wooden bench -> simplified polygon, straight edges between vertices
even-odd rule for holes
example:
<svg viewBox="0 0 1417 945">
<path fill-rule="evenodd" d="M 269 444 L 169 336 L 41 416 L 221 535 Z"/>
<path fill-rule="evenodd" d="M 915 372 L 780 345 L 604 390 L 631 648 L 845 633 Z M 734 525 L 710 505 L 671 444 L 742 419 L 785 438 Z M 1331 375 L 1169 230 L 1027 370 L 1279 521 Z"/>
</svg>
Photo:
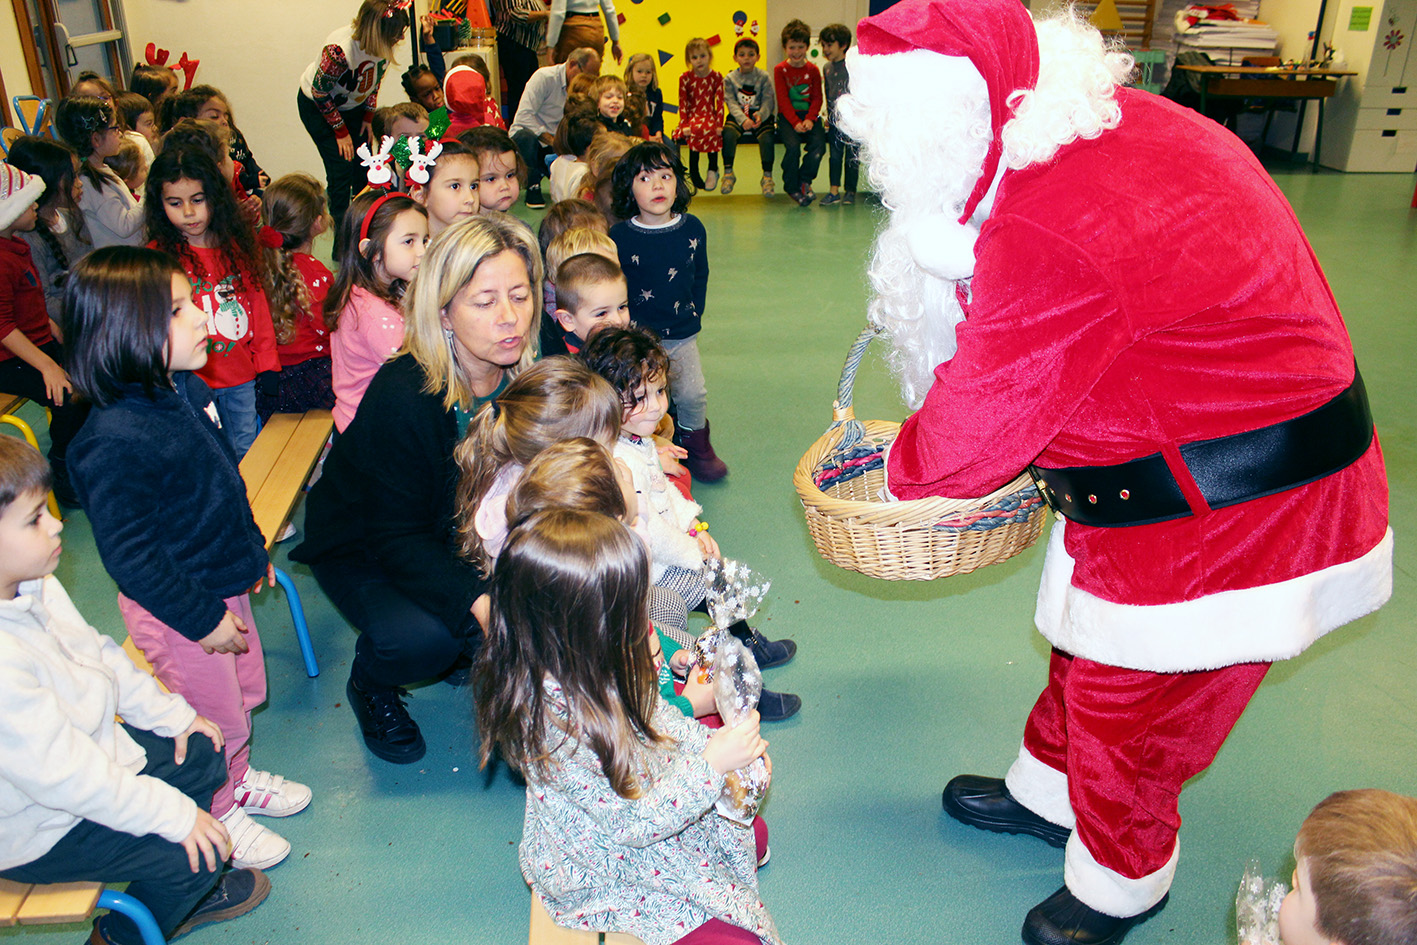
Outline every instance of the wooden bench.
<svg viewBox="0 0 1417 945">
<path fill-rule="evenodd" d="M 18 395 L 0 393 L 0 422 L 15 427 L 29 444 L 38 451 L 38 442 L 32 429 L 27 422 L 15 415 L 15 411 L 28 402 L 28 398 Z M 47 503 L 51 514 L 62 521 L 63 517 L 52 490 L 48 496 Z"/>
<path fill-rule="evenodd" d="M 255 442 L 239 464 L 254 517 L 269 551 L 289 521 L 301 493 L 324 450 L 333 429 L 332 413 L 326 410 L 314 410 L 301 414 L 274 414 L 263 427 Z M 277 567 L 274 577 L 285 591 L 307 675 L 312 678 L 318 676 L 319 671 L 299 593 L 289 575 Z"/>
<path fill-rule="evenodd" d="M 568 929 L 555 924 L 545 909 L 537 895 L 533 892 L 531 899 L 529 945 L 599 945 L 602 941 L 606 945 L 644 945 L 641 939 L 626 933 L 592 931 Z"/>
<path fill-rule="evenodd" d="M 165 940 L 150 912 L 142 903 L 127 894 L 105 889 L 104 884 L 92 882 L 34 885 L 0 880 L 0 927 L 22 925 L 61 924 L 83 922 L 98 908 L 104 908 L 127 916 L 135 923 L 146 945 L 165 945 Z"/>
</svg>

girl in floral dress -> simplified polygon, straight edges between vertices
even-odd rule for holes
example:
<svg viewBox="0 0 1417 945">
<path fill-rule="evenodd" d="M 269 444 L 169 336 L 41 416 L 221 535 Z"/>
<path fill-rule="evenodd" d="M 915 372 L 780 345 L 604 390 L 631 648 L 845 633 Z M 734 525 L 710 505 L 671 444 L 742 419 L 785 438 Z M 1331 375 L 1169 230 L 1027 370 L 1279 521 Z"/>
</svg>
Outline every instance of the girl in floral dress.
<svg viewBox="0 0 1417 945">
<path fill-rule="evenodd" d="M 687 43 L 685 57 L 691 68 L 681 74 L 679 88 L 679 123 L 674 135 L 675 140 L 687 144 L 690 149 L 690 159 L 687 163 L 694 186 L 699 189 L 715 190 L 718 183 L 718 162 L 722 144 L 722 130 L 724 118 L 724 80 L 722 75 L 712 69 L 712 55 L 706 39 L 696 37 Z M 698 155 L 702 152 L 708 154 L 708 179 L 700 176 Z"/>
<path fill-rule="evenodd" d="M 559 509 L 538 513 L 512 530 L 494 571 L 491 622 L 476 668 L 477 713 L 483 765 L 498 753 L 527 778 L 527 803 L 520 857 L 523 874 L 555 923 L 569 928 L 626 932 L 652 945 L 782 945 L 769 912 L 759 897 L 755 872 L 759 857 L 752 829 L 719 816 L 714 809 L 727 773 L 766 753 L 756 712 L 736 728 L 708 731 L 661 700 L 647 633 L 648 560 L 642 543 L 626 525 L 599 513 Z"/>
</svg>

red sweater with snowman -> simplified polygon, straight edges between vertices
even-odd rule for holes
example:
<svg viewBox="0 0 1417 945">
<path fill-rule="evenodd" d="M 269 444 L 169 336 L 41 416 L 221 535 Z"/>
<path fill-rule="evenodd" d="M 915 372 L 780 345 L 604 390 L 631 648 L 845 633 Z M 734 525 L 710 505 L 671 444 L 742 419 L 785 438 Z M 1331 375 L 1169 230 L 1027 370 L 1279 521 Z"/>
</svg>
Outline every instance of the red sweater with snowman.
<svg viewBox="0 0 1417 945">
<path fill-rule="evenodd" d="M 267 299 L 260 281 L 248 274 L 238 278 L 221 249 L 189 246 L 178 258 L 191 281 L 193 303 L 207 314 L 209 356 L 206 366 L 196 373 L 213 389 L 229 388 L 253 381 L 258 373 L 280 370 L 275 334 Z"/>
<path fill-rule="evenodd" d="M 896 498 L 985 496 L 1032 463 L 1051 468 L 1112 465 L 1160 452 L 1179 461 L 1177 445 L 1261 428 L 1312 411 L 1348 387 L 1354 376 L 1354 353 L 1333 296 L 1292 211 L 1271 179 L 1239 140 L 1207 119 L 1155 96 L 1122 88 L 1120 127 L 1063 147 L 1052 161 L 1006 173 L 975 245 L 975 269 L 955 357 L 940 366 L 922 408 L 905 422 L 888 455 L 888 484 Z M 1054 526 L 1035 617 L 1042 634 L 1061 650 L 1112 665 L 1169 673 L 1291 657 L 1322 634 L 1380 606 L 1392 592 L 1387 480 L 1376 437 L 1364 457 L 1342 471 L 1310 484 L 1226 508 L 1209 510 L 1183 474 L 1177 477 L 1199 515 L 1136 527 Z"/>
</svg>

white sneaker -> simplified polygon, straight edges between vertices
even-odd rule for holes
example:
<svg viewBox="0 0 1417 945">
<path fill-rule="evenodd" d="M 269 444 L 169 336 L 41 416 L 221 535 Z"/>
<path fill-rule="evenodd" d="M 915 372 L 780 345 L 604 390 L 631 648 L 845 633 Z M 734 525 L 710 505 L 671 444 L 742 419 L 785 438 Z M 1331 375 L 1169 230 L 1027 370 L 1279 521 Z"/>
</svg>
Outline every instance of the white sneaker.
<svg viewBox="0 0 1417 945">
<path fill-rule="evenodd" d="M 277 817 L 289 816 L 300 812 L 311 802 L 312 791 L 305 785 L 289 781 L 278 775 L 254 769 L 248 769 L 247 773 L 234 788 L 237 805 L 249 814 Z"/>
<path fill-rule="evenodd" d="M 714 191 L 717 187 L 719 182 L 719 174 L 717 170 L 710 169 L 705 179 L 705 189 L 710 192 Z"/>
<path fill-rule="evenodd" d="M 297 534 L 297 529 L 292 522 L 287 522 L 285 526 L 276 538 L 274 543 L 282 543 L 291 539 Z"/>
<path fill-rule="evenodd" d="M 238 806 L 219 819 L 226 827 L 232 842 L 231 866 L 235 869 L 249 868 L 268 869 L 283 861 L 290 853 L 291 847 L 288 841 L 250 818 L 244 809 Z"/>
</svg>

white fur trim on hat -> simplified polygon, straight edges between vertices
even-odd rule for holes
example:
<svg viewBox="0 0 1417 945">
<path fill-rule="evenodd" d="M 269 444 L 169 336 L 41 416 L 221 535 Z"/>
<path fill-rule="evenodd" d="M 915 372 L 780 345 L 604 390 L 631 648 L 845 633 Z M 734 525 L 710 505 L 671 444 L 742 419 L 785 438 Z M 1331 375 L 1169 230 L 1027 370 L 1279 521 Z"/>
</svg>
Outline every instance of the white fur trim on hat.
<svg viewBox="0 0 1417 945">
<path fill-rule="evenodd" d="M 29 174 L 8 164 L 0 163 L 0 229 L 8 228 L 19 219 L 30 206 L 38 201 L 45 188 L 43 180 L 36 175 Z"/>
<path fill-rule="evenodd" d="M 1282 660 L 1297 656 L 1321 636 L 1382 606 L 1392 594 L 1393 533 L 1390 527 L 1377 545 L 1359 558 L 1281 582 L 1213 594 L 1178 603 L 1141 606 L 1108 601 L 1071 585 L 1074 564 L 1064 545 L 1065 528 L 1078 527 L 1066 522 L 1053 528 L 1045 558 L 1035 615 L 1036 627 L 1052 645 L 1068 653 L 1113 666 L 1157 672 L 1180 672 L 1213 669 L 1241 663 Z"/>
<path fill-rule="evenodd" d="M 920 268 L 940 279 L 958 281 L 972 277 L 975 265 L 974 247 L 979 234 L 978 229 L 941 214 L 911 220 L 902 224 L 911 255 Z"/>
<path fill-rule="evenodd" d="M 1158 903 L 1171 887 L 1179 855 L 1179 840 L 1175 843 L 1169 861 L 1158 870 L 1139 878 L 1126 877 L 1098 863 L 1075 832 L 1069 839 L 1065 850 L 1064 877 L 1065 885 L 1080 901 L 1094 909 L 1115 917 L 1128 917 L 1142 914 Z"/>
<path fill-rule="evenodd" d="M 1067 776 L 1031 755 L 1025 747 L 1021 746 L 1019 755 L 1005 776 L 1005 786 L 1014 799 L 1034 813 L 1051 822 L 1070 829 L 1075 828 L 1076 818 L 1069 799 Z"/>
</svg>

